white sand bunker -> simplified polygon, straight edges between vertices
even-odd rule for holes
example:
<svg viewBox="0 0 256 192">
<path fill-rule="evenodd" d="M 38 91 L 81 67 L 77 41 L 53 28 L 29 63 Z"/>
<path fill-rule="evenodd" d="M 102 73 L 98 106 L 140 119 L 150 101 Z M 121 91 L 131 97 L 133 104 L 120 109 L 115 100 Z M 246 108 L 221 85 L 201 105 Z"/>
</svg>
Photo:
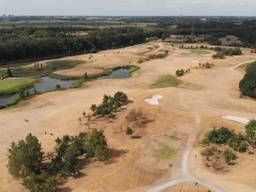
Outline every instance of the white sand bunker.
<svg viewBox="0 0 256 192">
<path fill-rule="evenodd" d="M 250 120 L 246 118 L 237 116 L 230 115 L 226 115 L 221 117 L 224 119 L 229 120 L 230 120 L 242 123 L 243 124 L 248 124 Z"/>
<path fill-rule="evenodd" d="M 163 98 L 162 97 L 161 95 L 153 95 L 153 96 L 144 100 L 146 102 L 151 105 L 159 105 L 159 99 Z"/>
</svg>

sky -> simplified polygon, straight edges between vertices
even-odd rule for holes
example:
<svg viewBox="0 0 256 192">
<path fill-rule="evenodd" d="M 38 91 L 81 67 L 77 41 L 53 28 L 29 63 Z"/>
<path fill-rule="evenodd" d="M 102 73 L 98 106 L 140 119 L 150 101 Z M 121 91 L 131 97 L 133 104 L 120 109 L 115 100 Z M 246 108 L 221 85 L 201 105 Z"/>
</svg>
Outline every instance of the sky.
<svg viewBox="0 0 256 192">
<path fill-rule="evenodd" d="M 0 0 L 0 15 L 6 14 L 19 15 L 81 15 L 116 16 L 191 16 L 256 16 L 256 0 Z"/>
</svg>

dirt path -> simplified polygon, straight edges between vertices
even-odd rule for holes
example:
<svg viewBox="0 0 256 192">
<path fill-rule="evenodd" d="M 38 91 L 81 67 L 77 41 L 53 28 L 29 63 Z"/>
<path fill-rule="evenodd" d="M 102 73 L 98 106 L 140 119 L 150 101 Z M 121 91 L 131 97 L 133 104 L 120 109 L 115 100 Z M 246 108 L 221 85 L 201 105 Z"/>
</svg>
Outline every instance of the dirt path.
<svg viewBox="0 0 256 192">
<path fill-rule="evenodd" d="M 254 59 L 255 60 L 251 60 L 239 63 L 240 64 L 236 64 L 236 65 L 231 67 L 231 69 L 235 69 L 240 67 L 241 66 L 246 64 L 255 62 L 256 60 Z"/>
<path fill-rule="evenodd" d="M 183 154 L 182 157 L 180 170 L 181 174 L 179 177 L 163 183 L 157 185 L 146 191 L 149 192 L 160 192 L 164 190 L 182 183 L 191 182 L 202 185 L 215 192 L 223 192 L 225 191 L 205 180 L 199 179 L 192 175 L 189 170 L 188 167 L 190 152 L 192 148 L 195 141 L 197 135 L 200 131 L 201 127 L 201 115 L 197 112 L 195 115 L 195 123 L 194 128 L 190 134 L 188 140 L 187 144 L 186 149 Z"/>
</svg>

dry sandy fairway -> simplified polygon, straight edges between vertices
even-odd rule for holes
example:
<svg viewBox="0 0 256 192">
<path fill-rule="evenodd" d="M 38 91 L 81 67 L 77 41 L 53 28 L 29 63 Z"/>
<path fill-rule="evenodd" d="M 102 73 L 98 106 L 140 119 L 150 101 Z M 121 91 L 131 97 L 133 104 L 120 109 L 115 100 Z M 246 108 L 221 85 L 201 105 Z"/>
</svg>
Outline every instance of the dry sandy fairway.
<svg viewBox="0 0 256 192">
<path fill-rule="evenodd" d="M 133 74 L 132 78 L 126 79 L 98 80 L 90 82 L 88 88 L 75 89 L 58 92 L 52 92 L 40 95 L 32 99 L 23 107 L 0 110 L 0 127 L 1 131 L 0 142 L 0 192 L 21 192 L 26 191 L 19 182 L 15 181 L 8 173 L 6 166 L 7 161 L 6 154 L 7 149 L 11 142 L 22 138 L 30 132 L 39 137 L 45 150 L 52 151 L 55 139 L 65 134 L 75 134 L 87 130 L 87 126 L 77 120 L 84 111 L 89 112 L 90 104 L 99 103 L 104 94 L 112 94 L 119 90 L 126 92 L 133 103 L 129 104 L 126 109 L 119 113 L 116 121 L 103 120 L 95 121 L 91 126 L 104 130 L 110 147 L 114 150 L 112 158 L 104 163 L 92 162 L 81 170 L 85 175 L 77 179 L 69 178 L 64 186 L 66 192 L 72 191 L 81 192 L 98 192 L 145 191 L 156 184 L 167 181 L 179 174 L 179 170 L 181 155 L 188 137 L 191 133 L 195 124 L 195 116 L 200 116 L 201 126 L 199 138 L 212 126 L 227 125 L 242 131 L 242 125 L 222 119 L 221 115 L 237 115 L 249 118 L 255 117 L 256 109 L 256 101 L 239 97 L 238 83 L 243 76 L 243 72 L 233 69 L 232 66 L 256 58 L 246 48 L 244 56 L 228 57 L 224 60 L 212 60 L 211 53 L 205 54 L 192 53 L 188 50 L 182 50 L 160 42 L 154 42 L 116 50 L 110 50 L 93 54 L 93 58 L 89 60 L 90 55 L 82 55 L 67 58 L 86 60 L 86 64 L 80 65 L 70 70 L 60 71 L 59 73 L 69 75 L 80 75 L 93 69 L 95 70 L 112 66 L 135 64 L 138 59 L 144 58 L 149 54 L 156 54 L 163 49 L 169 50 L 169 54 L 166 58 L 153 60 L 138 64 L 141 69 Z M 256 172 L 255 155 L 247 157 L 241 157 L 241 162 L 225 174 L 217 174 L 205 168 L 200 160 L 198 141 L 194 143 L 189 158 L 189 167 L 190 173 L 215 185 L 228 192 L 248 192 L 256 190 Z M 178 88 L 148 89 L 149 85 L 155 81 L 160 75 L 169 74 L 175 74 L 176 69 L 191 68 L 191 72 L 180 78 L 184 83 Z M 140 135 L 142 139 L 131 139 L 124 133 L 127 126 L 125 116 L 131 108 L 139 109 L 149 121 L 142 127 L 135 127 L 136 133 Z M 171 159 L 152 159 L 152 150 L 162 145 L 174 146 L 179 150 Z M 152 106 L 144 102 L 144 99 L 155 94 L 163 96 L 158 106 Z M 208 62 L 216 64 L 212 69 L 196 69 L 197 62 Z M 185 183 L 166 191 L 184 191 L 192 185 Z M 179 138 L 173 139 L 173 134 Z M 147 46 L 153 46 L 150 50 Z M 201 188 L 195 191 L 205 190 Z"/>
</svg>

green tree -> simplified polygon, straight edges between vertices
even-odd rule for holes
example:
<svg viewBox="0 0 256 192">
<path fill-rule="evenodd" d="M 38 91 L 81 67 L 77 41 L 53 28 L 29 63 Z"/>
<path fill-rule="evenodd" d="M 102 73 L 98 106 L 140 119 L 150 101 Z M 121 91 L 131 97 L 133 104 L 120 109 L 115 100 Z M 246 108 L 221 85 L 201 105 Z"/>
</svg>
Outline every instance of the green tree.
<svg viewBox="0 0 256 192">
<path fill-rule="evenodd" d="M 16 178 L 24 178 L 29 175 L 33 173 L 37 173 L 36 174 L 40 173 L 40 169 L 42 165 L 42 163 L 43 153 L 41 149 L 41 145 L 36 137 L 31 134 L 27 135 L 25 139 L 26 140 L 22 140 L 17 143 L 12 143 L 11 147 L 8 152 L 8 167 L 10 174 L 14 176 Z"/>
<path fill-rule="evenodd" d="M 228 129 L 229 128 L 222 127 L 218 129 L 216 129 L 214 128 L 213 130 L 208 132 L 207 140 L 211 143 L 222 144 L 226 144 L 228 140 L 229 139 L 235 134 Z"/>
<path fill-rule="evenodd" d="M 57 184 L 56 183 L 54 179 L 44 174 L 37 175 L 33 173 L 32 174 L 24 179 L 23 184 L 24 186 L 32 192 L 57 192 L 58 190 Z"/>
<path fill-rule="evenodd" d="M 256 120 L 251 120 L 245 127 L 246 137 L 249 143 L 254 147 L 256 147 Z"/>
</svg>

